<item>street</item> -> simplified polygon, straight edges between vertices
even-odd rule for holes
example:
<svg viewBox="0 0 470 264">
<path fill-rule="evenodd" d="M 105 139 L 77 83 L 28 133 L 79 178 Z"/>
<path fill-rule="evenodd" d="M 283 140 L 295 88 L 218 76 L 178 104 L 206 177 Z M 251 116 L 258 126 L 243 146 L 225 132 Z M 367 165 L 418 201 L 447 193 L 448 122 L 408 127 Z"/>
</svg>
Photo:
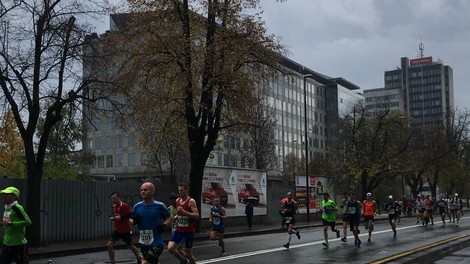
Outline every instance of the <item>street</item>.
<svg viewBox="0 0 470 264">
<path fill-rule="evenodd" d="M 416 218 L 403 218 L 397 228 L 398 236 L 394 241 L 389 222 L 384 220 L 376 222 L 371 242 L 367 243 L 367 235 L 363 226 L 360 227 L 362 244 L 361 248 L 355 248 L 352 235 L 348 230 L 348 242 L 345 243 L 336 238 L 335 233 L 329 231 L 330 249 L 323 249 L 323 231 L 320 227 L 302 229 L 300 241 L 294 236 L 288 250 L 282 246 L 287 240 L 287 233 L 277 233 L 229 238 L 225 240 L 226 244 L 227 255 L 219 258 L 220 248 L 215 241 L 196 241 L 193 251 L 198 262 L 202 264 L 209 263 L 237 264 L 242 263 L 306 263 L 414 263 L 418 257 L 420 263 L 448 263 L 450 257 L 453 263 L 466 263 L 469 255 L 460 245 L 470 245 L 469 221 L 470 217 L 462 218 L 458 227 L 447 222 L 444 226 L 436 214 L 434 225 L 426 227 L 416 224 Z M 107 252 L 102 252 L 62 257 L 54 259 L 57 264 L 68 263 L 109 263 Z M 136 262 L 130 250 L 116 250 L 117 263 L 132 263 Z M 165 250 L 160 259 L 160 263 L 178 263 L 178 261 Z M 32 260 L 32 264 L 47 263 L 48 259 Z M 450 246 L 455 250 L 449 250 Z M 401 259 L 395 259 L 398 255 Z"/>
</svg>

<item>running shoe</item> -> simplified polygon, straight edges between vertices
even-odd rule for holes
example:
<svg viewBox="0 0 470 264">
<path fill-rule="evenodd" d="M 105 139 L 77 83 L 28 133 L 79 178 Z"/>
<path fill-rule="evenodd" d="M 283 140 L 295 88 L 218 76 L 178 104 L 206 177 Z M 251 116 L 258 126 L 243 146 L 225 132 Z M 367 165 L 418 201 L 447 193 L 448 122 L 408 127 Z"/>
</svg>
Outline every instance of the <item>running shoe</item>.
<svg viewBox="0 0 470 264">
<path fill-rule="evenodd" d="M 370 236 L 367 241 L 369 244 L 371 241 Z"/>
<path fill-rule="evenodd" d="M 336 232 L 336 237 L 339 238 L 340 238 L 340 230 L 337 229 Z"/>
<path fill-rule="evenodd" d="M 300 233 L 297 229 L 296 234 L 297 238 L 300 239 L 301 238 Z"/>
<path fill-rule="evenodd" d="M 327 242 L 326 240 L 321 244 L 325 247 L 323 248 L 328 248 L 329 246 L 328 240 Z"/>
<path fill-rule="evenodd" d="M 341 238 L 342 243 L 343 242 L 347 242 L 347 241 L 346 237 L 342 237 L 344 238 Z"/>
<path fill-rule="evenodd" d="M 180 260 L 180 264 L 188 264 L 192 263 L 188 260 L 190 259 L 185 258 L 187 259 L 185 259 L 181 261 Z"/>
<path fill-rule="evenodd" d="M 289 249 L 289 243 L 287 243 L 283 245 L 286 249 Z"/>
<path fill-rule="evenodd" d="M 397 235 L 397 233 L 398 232 L 394 231 L 394 234 L 393 238 L 396 239 Z"/>
<path fill-rule="evenodd" d="M 226 255 L 226 251 L 223 249 L 222 248 L 220 255 L 222 256 Z"/>
<path fill-rule="evenodd" d="M 357 240 L 355 244 L 357 248 L 360 248 L 362 242 L 360 241 L 362 240 Z"/>
</svg>

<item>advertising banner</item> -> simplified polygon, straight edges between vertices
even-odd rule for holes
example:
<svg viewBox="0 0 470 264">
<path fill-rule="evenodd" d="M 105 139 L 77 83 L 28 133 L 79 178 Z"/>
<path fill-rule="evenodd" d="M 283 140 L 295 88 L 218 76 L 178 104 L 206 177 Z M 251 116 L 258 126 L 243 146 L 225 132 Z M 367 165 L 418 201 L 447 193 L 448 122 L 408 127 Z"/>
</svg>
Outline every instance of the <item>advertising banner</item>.
<svg viewBox="0 0 470 264">
<path fill-rule="evenodd" d="M 309 185 L 308 192 L 306 186 L 307 178 L 304 176 L 300 176 L 296 175 L 295 178 L 295 183 L 296 191 L 295 195 L 297 203 L 298 203 L 299 213 L 307 213 L 307 204 L 309 205 L 309 209 L 311 213 L 320 212 L 321 202 L 323 198 L 323 193 L 327 191 L 330 195 L 330 197 L 334 197 L 333 183 L 333 179 L 329 177 L 311 176 L 309 178 Z"/>
<path fill-rule="evenodd" d="M 225 207 L 228 216 L 245 216 L 245 208 L 248 203 L 252 203 L 253 207 L 254 215 L 266 215 L 267 211 L 266 196 L 267 192 L 266 187 L 266 172 L 252 170 L 209 167 L 205 167 L 202 185 L 201 204 L 201 218 L 208 218 L 213 199 L 218 196 L 221 200 L 221 204 Z"/>
</svg>

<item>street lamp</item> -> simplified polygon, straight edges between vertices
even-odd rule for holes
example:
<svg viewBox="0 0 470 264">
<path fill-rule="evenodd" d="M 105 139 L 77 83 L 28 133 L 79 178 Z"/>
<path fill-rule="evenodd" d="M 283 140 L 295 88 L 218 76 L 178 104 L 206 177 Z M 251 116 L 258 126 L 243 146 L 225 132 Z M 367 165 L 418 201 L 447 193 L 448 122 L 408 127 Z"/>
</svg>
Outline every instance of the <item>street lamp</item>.
<svg viewBox="0 0 470 264">
<path fill-rule="evenodd" d="M 308 128 L 307 107 L 307 78 L 312 78 L 312 80 L 314 76 L 310 74 L 307 74 L 303 76 L 304 101 L 304 115 L 305 137 L 305 148 L 306 168 L 305 166 L 306 180 L 307 202 L 306 206 L 307 218 L 307 222 L 311 221 L 310 220 L 310 192 L 309 188 L 308 157 Z"/>
</svg>

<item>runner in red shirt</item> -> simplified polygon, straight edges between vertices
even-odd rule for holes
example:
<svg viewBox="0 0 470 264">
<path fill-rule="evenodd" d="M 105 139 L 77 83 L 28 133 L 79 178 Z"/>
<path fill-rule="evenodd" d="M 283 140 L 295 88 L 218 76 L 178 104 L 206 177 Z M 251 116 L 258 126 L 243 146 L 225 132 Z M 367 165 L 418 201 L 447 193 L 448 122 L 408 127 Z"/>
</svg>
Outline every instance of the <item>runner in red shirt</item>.
<svg viewBox="0 0 470 264">
<path fill-rule="evenodd" d="M 114 221 L 114 229 L 107 246 L 111 264 L 115 264 L 115 257 L 114 244 L 120 239 L 122 239 L 137 258 L 137 262 L 140 263 L 141 262 L 139 252 L 137 248 L 133 245 L 132 240 L 130 218 L 132 211 L 131 207 L 127 204 L 121 201 L 119 192 L 116 191 L 111 194 L 111 198 L 113 203 L 113 215 L 109 217 L 111 221 Z"/>
</svg>

